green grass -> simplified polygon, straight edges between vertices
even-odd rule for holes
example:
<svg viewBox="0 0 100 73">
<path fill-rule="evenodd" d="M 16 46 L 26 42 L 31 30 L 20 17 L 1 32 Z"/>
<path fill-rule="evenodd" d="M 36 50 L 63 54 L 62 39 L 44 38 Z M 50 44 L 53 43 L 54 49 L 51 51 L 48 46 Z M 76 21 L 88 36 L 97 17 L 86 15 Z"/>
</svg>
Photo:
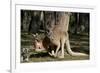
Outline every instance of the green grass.
<svg viewBox="0 0 100 73">
<path fill-rule="evenodd" d="M 45 62 L 58 61 L 72 61 L 77 60 L 75 61 L 82 60 L 89 60 L 89 56 L 75 56 L 65 55 L 65 57 L 63 59 L 51 57 L 49 56 L 39 57 L 35 57 L 29 58 L 29 62 L 26 63 L 37 62 Z"/>
</svg>

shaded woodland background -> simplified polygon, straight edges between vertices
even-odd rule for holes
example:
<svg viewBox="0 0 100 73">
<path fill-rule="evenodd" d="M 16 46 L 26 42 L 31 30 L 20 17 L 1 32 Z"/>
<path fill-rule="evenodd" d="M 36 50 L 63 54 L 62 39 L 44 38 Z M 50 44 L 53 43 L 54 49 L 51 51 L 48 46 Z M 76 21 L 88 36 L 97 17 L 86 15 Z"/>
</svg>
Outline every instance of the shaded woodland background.
<svg viewBox="0 0 100 73">
<path fill-rule="evenodd" d="M 43 38 L 45 36 L 46 32 L 46 30 L 50 27 L 46 24 L 45 23 L 45 11 L 41 11 L 25 10 L 21 10 L 21 16 L 20 14 L 21 18 L 21 48 L 27 47 L 31 50 L 28 52 L 33 54 L 29 57 L 31 63 L 32 62 L 36 62 L 40 61 L 38 62 L 45 61 L 51 61 L 60 60 L 58 59 L 51 58 L 47 56 L 47 53 L 37 53 L 35 52 L 31 49 L 33 46 L 34 37 L 30 34 L 37 34 L 37 33 L 39 34 L 38 38 Z M 89 28 L 90 20 L 89 16 L 90 17 L 89 13 L 81 13 L 73 12 L 73 13 L 71 12 L 69 27 L 69 31 L 68 31 L 70 35 L 69 34 L 70 38 L 70 44 L 73 51 L 78 51 L 83 52 L 89 54 Z M 82 60 L 89 59 L 89 57 L 78 57 L 64 56 L 66 57 L 62 60 Z M 52 13 L 57 13 L 53 11 L 52 11 Z M 44 59 L 42 58 L 43 56 L 44 58 Z M 51 12 L 50 10 L 49 12 Z M 54 17 L 55 19 L 55 16 Z"/>
<path fill-rule="evenodd" d="M 36 33 L 40 31 L 40 33 L 42 29 L 44 32 L 46 28 L 45 25 L 46 27 L 45 20 L 45 15 L 43 13 L 46 11 L 37 11 L 25 10 L 21 10 L 21 31 L 24 32 L 32 33 Z M 76 33 L 77 34 L 79 32 L 85 32 L 89 33 L 89 13 L 72 13 L 71 15 L 69 28 L 69 32 L 72 33 Z M 53 13 L 55 13 L 54 11 Z"/>
</svg>

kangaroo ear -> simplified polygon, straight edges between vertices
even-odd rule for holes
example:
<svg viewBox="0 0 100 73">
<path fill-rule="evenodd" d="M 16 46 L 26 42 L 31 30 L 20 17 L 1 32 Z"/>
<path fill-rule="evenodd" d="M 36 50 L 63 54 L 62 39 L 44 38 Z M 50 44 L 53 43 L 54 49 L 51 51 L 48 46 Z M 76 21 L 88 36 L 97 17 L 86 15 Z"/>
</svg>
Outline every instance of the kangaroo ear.
<svg viewBox="0 0 100 73">
<path fill-rule="evenodd" d="M 38 33 L 36 33 L 36 36 L 38 36 Z"/>
<path fill-rule="evenodd" d="M 34 37 L 37 35 L 33 34 L 31 35 Z"/>
<path fill-rule="evenodd" d="M 38 35 L 38 33 L 34 34 L 31 35 L 36 38 Z"/>
</svg>

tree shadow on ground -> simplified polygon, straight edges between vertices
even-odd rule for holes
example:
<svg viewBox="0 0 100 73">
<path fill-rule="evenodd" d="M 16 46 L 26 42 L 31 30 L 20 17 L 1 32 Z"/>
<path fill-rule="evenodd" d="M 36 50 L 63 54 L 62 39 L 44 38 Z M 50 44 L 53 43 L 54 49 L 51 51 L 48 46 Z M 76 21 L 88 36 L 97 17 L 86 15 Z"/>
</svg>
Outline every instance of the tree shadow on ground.
<svg viewBox="0 0 100 73">
<path fill-rule="evenodd" d="M 31 54 L 29 58 L 35 58 L 44 57 L 48 57 L 50 55 L 46 52 L 47 53 L 41 53 L 43 52 L 39 53 L 35 53 Z"/>
<path fill-rule="evenodd" d="M 71 51 L 78 52 L 89 54 L 90 53 L 89 50 L 88 50 L 83 47 L 75 47 L 71 48 L 73 50 Z"/>
</svg>

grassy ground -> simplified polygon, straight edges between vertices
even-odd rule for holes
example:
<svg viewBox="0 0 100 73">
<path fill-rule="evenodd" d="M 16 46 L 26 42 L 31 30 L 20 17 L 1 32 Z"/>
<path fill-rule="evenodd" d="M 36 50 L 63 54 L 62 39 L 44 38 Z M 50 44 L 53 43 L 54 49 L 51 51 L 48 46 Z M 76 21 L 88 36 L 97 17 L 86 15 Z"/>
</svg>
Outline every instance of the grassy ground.
<svg viewBox="0 0 100 73">
<path fill-rule="evenodd" d="M 88 60 L 89 58 L 89 56 L 83 56 L 85 57 L 79 56 L 75 56 L 77 57 L 73 56 L 73 57 L 69 55 L 65 55 L 65 57 L 63 59 L 50 57 L 51 56 L 44 55 L 46 56 L 44 56 L 40 57 L 42 56 L 34 57 L 33 55 L 32 59 L 31 57 L 29 62 L 40 62 L 53 61 L 63 61 L 76 60 Z M 42 55 L 43 55 L 43 54 L 42 53 Z"/>
<path fill-rule="evenodd" d="M 33 40 L 33 36 L 30 34 L 25 33 L 21 33 L 21 48 L 25 47 L 29 48 L 32 50 L 28 53 L 32 53 L 31 54 L 29 58 L 29 62 L 28 60 L 29 64 L 31 62 L 40 62 L 55 61 L 61 61 L 76 60 L 89 60 L 89 56 L 76 56 L 78 57 L 68 55 L 68 53 L 67 55 L 65 51 L 65 58 L 62 59 L 50 57 L 47 52 L 36 52 L 31 49 L 31 47 L 32 49 L 33 43 L 32 44 Z M 78 35 L 72 34 L 69 35 L 71 36 L 70 39 L 71 49 L 74 51 L 81 52 L 89 54 L 89 35 L 87 33 L 83 33 L 81 34 L 76 34 Z M 40 34 L 40 38 L 41 37 L 44 35 Z"/>
</svg>

